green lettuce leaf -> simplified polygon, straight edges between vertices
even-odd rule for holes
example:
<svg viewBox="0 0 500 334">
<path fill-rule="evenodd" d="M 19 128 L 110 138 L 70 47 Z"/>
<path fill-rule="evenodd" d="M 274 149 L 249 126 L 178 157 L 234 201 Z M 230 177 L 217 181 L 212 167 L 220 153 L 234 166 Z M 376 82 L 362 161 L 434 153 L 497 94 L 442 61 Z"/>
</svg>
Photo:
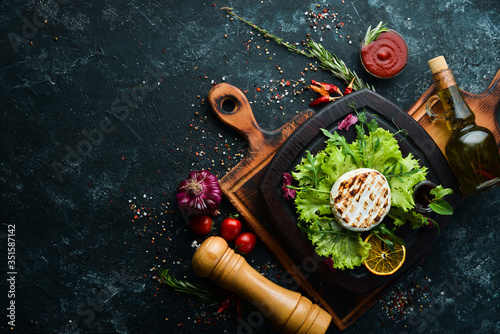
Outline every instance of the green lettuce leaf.
<svg viewBox="0 0 500 334">
<path fill-rule="evenodd" d="M 322 174 L 325 179 L 329 184 L 330 189 L 338 178 L 347 172 L 358 168 L 353 159 L 349 156 L 347 156 L 342 153 L 342 149 L 335 145 L 332 141 L 328 141 L 326 148 L 322 152 L 326 153 L 325 154 L 321 168 Z"/>
<path fill-rule="evenodd" d="M 299 181 L 300 186 L 305 187 L 303 186 L 315 187 L 315 179 L 321 180 L 321 176 L 318 171 L 324 163 L 324 160 L 326 156 L 326 152 L 320 152 L 316 155 L 312 155 L 309 151 L 306 151 L 306 157 L 302 159 L 300 164 L 296 166 L 295 170 L 292 174 L 295 180 Z"/>
<path fill-rule="evenodd" d="M 357 266 L 362 265 L 364 260 L 368 255 L 370 249 L 370 245 L 362 240 L 360 233 L 349 231 L 343 228 L 332 218 L 322 218 L 313 222 L 308 229 L 308 236 L 315 248 L 317 254 L 321 256 L 331 257 L 333 261 L 333 267 L 340 270 L 349 269 L 353 269 Z"/>
<path fill-rule="evenodd" d="M 355 149 L 354 151 L 352 145 L 348 144 L 345 138 L 336 132 L 335 131 L 333 135 L 325 129 L 321 129 L 324 134 L 328 137 L 329 137 L 328 142 L 331 145 L 337 146 L 337 147 L 341 148 L 341 152 L 346 156 L 350 157 L 355 165 L 358 165 L 360 160 L 359 157 L 359 153 L 357 153 Z"/>
<path fill-rule="evenodd" d="M 306 222 L 311 222 L 320 218 L 320 216 L 330 214 L 332 213 L 330 206 L 329 195 L 325 193 L 321 193 L 316 191 L 297 191 L 295 202 L 296 208 L 299 215 L 299 220 Z"/>
<path fill-rule="evenodd" d="M 368 136 L 365 140 L 367 143 L 367 155 L 370 162 L 371 168 L 382 171 L 386 168 L 395 164 L 402 158 L 402 155 L 397 141 L 394 137 L 393 134 L 386 130 L 378 127 L 375 131 L 370 132 Z M 357 145 L 355 141 L 354 145 Z"/>
<path fill-rule="evenodd" d="M 406 223 L 406 222 L 410 222 L 410 225 L 412 229 L 420 228 L 429 225 L 429 219 L 425 216 L 421 214 L 414 211 L 405 211 L 401 208 L 396 207 L 392 207 L 388 214 L 388 216 L 394 220 L 394 225 L 399 227 Z"/>
<path fill-rule="evenodd" d="M 399 160 L 397 165 L 399 174 L 407 174 L 403 177 L 387 177 L 391 187 L 392 199 L 391 206 L 402 208 L 405 212 L 413 209 L 415 205 L 413 197 L 413 189 L 416 184 L 426 179 L 427 171 L 427 167 L 420 167 L 418 161 L 410 153 L 406 158 L 402 158 Z"/>
</svg>

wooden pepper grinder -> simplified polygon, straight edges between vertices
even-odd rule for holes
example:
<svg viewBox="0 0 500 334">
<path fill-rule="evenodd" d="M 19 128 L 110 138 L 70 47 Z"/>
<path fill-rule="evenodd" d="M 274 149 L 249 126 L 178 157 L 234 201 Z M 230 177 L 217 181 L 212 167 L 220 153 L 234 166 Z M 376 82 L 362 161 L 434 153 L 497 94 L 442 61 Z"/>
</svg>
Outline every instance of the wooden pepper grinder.
<svg viewBox="0 0 500 334">
<path fill-rule="evenodd" d="M 214 281 L 224 288 L 230 290 L 255 306 L 266 316 L 273 326 L 282 333 L 291 333 L 310 334 L 325 333 L 328 328 L 332 318 L 330 314 L 299 293 L 283 288 L 268 280 L 251 267 L 241 255 L 235 253 L 222 237 L 209 237 L 201 245 L 193 256 L 192 263 L 195 273 L 201 277 L 207 277 Z"/>
</svg>

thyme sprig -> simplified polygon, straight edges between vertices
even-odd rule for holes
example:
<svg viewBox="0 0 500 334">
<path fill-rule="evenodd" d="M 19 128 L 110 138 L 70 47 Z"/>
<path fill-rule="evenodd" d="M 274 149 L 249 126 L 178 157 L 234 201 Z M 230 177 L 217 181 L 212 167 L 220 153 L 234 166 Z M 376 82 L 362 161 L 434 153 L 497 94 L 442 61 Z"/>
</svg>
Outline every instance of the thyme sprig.
<svg viewBox="0 0 500 334">
<path fill-rule="evenodd" d="M 368 28 L 364 39 L 364 44 L 365 46 L 376 40 L 380 35 L 381 33 L 386 31 L 390 31 L 390 29 L 386 27 L 388 23 L 383 23 L 381 20 L 378 25 L 373 29 L 371 29 L 371 24 Z"/>
<path fill-rule="evenodd" d="M 310 40 L 306 45 L 309 49 L 305 50 L 298 48 L 293 44 L 284 41 L 283 39 L 272 34 L 268 31 L 245 19 L 237 15 L 233 12 L 233 8 L 229 7 L 222 7 L 221 10 L 225 10 L 230 15 L 245 23 L 254 29 L 263 34 L 265 38 L 271 39 L 279 45 L 286 47 L 290 51 L 306 57 L 316 59 L 320 64 L 322 68 L 329 71 L 337 78 L 348 84 L 354 79 L 353 86 L 352 84 L 353 90 L 359 90 L 365 88 L 375 91 L 374 87 L 362 81 L 356 73 L 348 68 L 343 61 L 334 54 L 325 49 L 322 44 Z"/>
</svg>

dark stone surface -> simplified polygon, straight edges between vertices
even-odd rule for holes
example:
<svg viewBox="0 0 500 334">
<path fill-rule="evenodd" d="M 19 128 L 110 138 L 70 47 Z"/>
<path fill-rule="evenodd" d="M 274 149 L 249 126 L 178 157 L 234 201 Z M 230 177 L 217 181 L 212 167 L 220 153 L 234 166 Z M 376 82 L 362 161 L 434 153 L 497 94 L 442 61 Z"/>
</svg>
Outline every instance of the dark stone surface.
<svg viewBox="0 0 500 334">
<path fill-rule="evenodd" d="M 208 168 L 221 177 L 245 154 L 245 142 L 215 119 L 204 99 L 214 83 L 226 81 L 246 91 L 256 118 L 263 128 L 276 129 L 306 107 L 315 95 L 308 91 L 295 96 L 291 87 L 276 84 L 281 80 L 317 79 L 343 85 L 326 72 L 313 70 L 317 63 L 266 40 L 240 21 L 232 20 L 219 8 L 229 4 L 237 13 L 290 42 L 300 42 L 309 34 L 375 86 L 378 92 L 407 110 L 432 82 L 426 60 L 444 54 L 462 89 L 476 94 L 485 90 L 500 66 L 500 13 L 498 1 L 341 1 L 310 3 L 280 0 L 216 2 L 186 1 L 26 1 L 3 1 L 0 5 L 0 35 L 4 43 L 0 55 L 0 108 L 2 112 L 0 165 L 2 186 L 0 247 L 5 275 L 1 281 L 2 309 L 6 310 L 9 300 L 16 300 L 16 325 L 12 333 L 150 333 L 237 332 L 239 327 L 235 316 L 216 316 L 217 307 L 206 306 L 173 291 L 155 279 L 157 268 L 169 268 L 176 277 L 199 282 L 189 266 L 196 238 L 187 228 L 173 203 L 176 186 L 191 170 Z M 464 200 L 426 261 L 345 332 L 350 333 L 498 333 L 499 249 L 496 234 L 500 213 L 500 189 Z M 367 27 L 383 21 L 406 37 L 410 50 L 410 61 L 402 74 L 388 81 L 370 79 L 361 69 L 357 49 Z M 294 284 L 279 279 L 284 272 L 261 243 L 247 260 L 271 279 L 289 288 Z M 9 224 L 15 224 L 15 299 L 8 298 L 7 237 Z M 318 21 L 316 31 L 310 27 L 313 23 L 305 13 L 311 8 L 316 14 L 325 8 L 337 18 Z M 394 295 L 413 297 L 402 313 L 389 314 Z M 255 332 L 273 332 L 265 320 L 245 318 L 256 326 Z M 0 328 L 11 331 L 5 315 Z M 223 216 L 233 209 L 223 201 Z M 272 99 L 277 94 L 289 94 L 281 99 Z"/>
</svg>

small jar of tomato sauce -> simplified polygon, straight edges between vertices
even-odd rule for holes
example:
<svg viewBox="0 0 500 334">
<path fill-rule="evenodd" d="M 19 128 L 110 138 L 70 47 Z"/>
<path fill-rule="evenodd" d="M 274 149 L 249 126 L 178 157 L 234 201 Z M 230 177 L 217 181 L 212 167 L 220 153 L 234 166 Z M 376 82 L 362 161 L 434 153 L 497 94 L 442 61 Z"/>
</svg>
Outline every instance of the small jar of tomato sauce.
<svg viewBox="0 0 500 334">
<path fill-rule="evenodd" d="M 376 77 L 385 79 L 392 78 L 399 74 L 407 65 L 409 54 L 407 44 L 402 36 L 394 30 L 390 30 L 381 33 L 378 38 L 367 45 L 364 45 L 364 39 L 360 46 L 360 56 L 362 64 L 367 72 Z"/>
</svg>

